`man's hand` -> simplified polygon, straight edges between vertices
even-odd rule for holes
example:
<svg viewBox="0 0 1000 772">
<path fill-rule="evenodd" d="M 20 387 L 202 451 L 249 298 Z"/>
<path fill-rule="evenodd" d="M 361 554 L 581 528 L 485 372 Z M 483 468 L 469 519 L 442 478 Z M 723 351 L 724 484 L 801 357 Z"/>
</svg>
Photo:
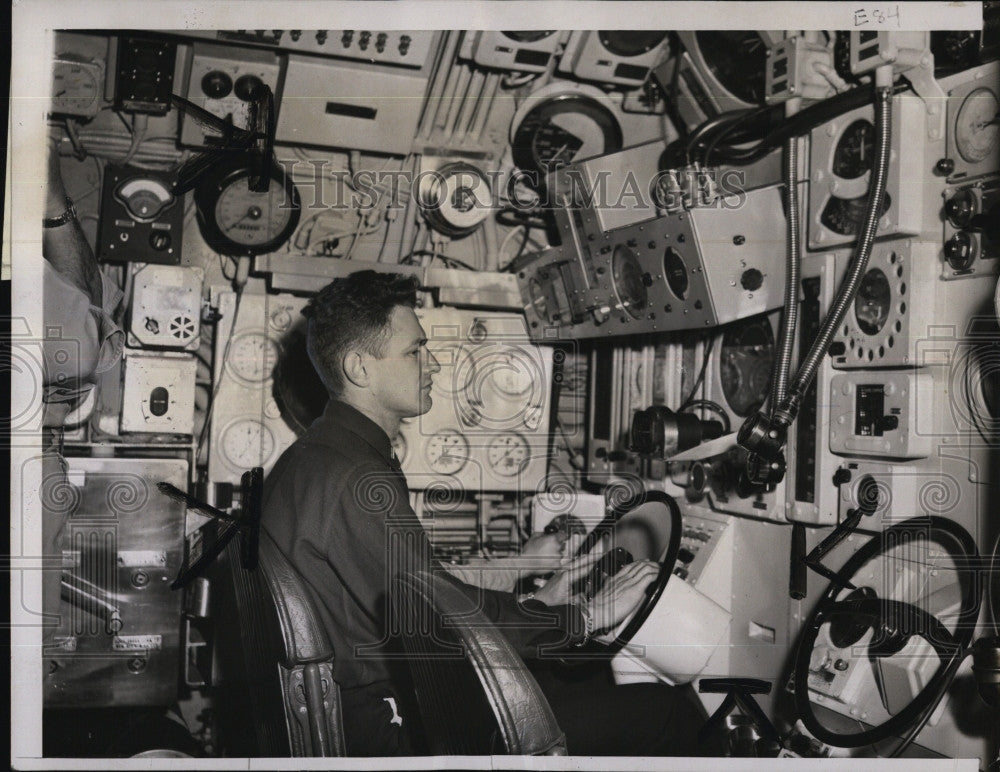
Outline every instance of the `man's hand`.
<svg viewBox="0 0 1000 772">
<path fill-rule="evenodd" d="M 572 594 L 572 589 L 575 584 L 586 576 L 603 556 L 607 550 L 607 544 L 602 542 L 588 553 L 572 560 L 556 573 L 538 590 L 534 594 L 535 599 L 549 605 L 564 605 L 581 600 Z"/>
<path fill-rule="evenodd" d="M 614 638 L 613 631 L 636 611 L 645 597 L 645 590 L 658 576 L 660 568 L 658 563 L 646 560 L 634 562 L 624 567 L 614 577 L 609 577 L 602 588 L 589 602 L 588 608 L 593 618 L 595 631 L 609 631 L 601 636 L 595 636 L 596 640 L 608 643 Z"/>
</svg>

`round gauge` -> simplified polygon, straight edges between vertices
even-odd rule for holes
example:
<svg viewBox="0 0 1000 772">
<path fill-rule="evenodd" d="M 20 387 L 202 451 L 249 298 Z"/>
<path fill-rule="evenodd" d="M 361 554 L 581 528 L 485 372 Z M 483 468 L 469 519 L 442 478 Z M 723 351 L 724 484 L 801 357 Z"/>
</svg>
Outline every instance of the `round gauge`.
<svg viewBox="0 0 1000 772">
<path fill-rule="evenodd" d="M 614 287 L 622 308 L 628 312 L 633 318 L 641 318 L 642 312 L 648 305 L 647 289 L 641 265 L 635 253 L 629 248 L 623 245 L 618 245 L 615 249 L 612 256 L 612 275 Z"/>
<path fill-rule="evenodd" d="M 249 102 L 255 99 L 256 97 L 265 86 L 263 82 L 258 76 L 251 74 L 244 74 L 235 81 L 234 94 L 242 101 Z"/>
<path fill-rule="evenodd" d="M 232 341 L 226 363 L 227 370 L 239 380 L 252 384 L 264 382 L 271 378 L 279 357 L 278 345 L 265 333 L 252 331 L 241 334 Z"/>
<path fill-rule="evenodd" d="M 855 314 L 860 330 L 867 335 L 875 335 L 882 329 L 889 315 L 892 299 L 891 289 L 887 276 L 881 269 L 873 268 L 865 274 L 857 291 L 855 299 Z"/>
<path fill-rule="evenodd" d="M 978 88 L 970 93 L 963 102 L 956 117 L 954 131 L 957 150 L 964 160 L 970 163 L 977 163 L 984 160 L 995 151 L 1000 140 L 1000 124 L 996 123 L 1000 105 L 994 92 L 987 88 Z"/>
<path fill-rule="evenodd" d="M 832 163 L 832 171 L 834 175 L 843 179 L 856 179 L 861 177 L 871 169 L 872 159 L 874 149 L 875 131 L 874 125 L 869 120 L 861 119 L 855 121 L 848 126 L 839 139 L 834 152 Z"/>
<path fill-rule="evenodd" d="M 552 35 L 555 31 L 541 31 L 525 30 L 523 31 L 503 31 L 501 34 L 510 39 L 522 43 L 534 43 Z"/>
<path fill-rule="evenodd" d="M 545 175 L 578 159 L 601 155 L 621 150 L 623 143 L 621 126 L 611 109 L 602 102 L 606 97 L 598 89 L 592 97 L 590 90 L 581 88 L 579 90 L 560 93 L 527 102 L 529 109 L 512 122 L 511 143 L 513 161 L 520 169 Z"/>
<path fill-rule="evenodd" d="M 96 115 L 99 111 L 104 78 L 103 67 L 97 63 L 76 61 L 69 59 L 57 59 L 53 64 L 53 88 L 50 109 L 52 113 L 88 116 Z"/>
<path fill-rule="evenodd" d="M 747 417 L 757 410 L 767 397 L 769 390 L 774 351 L 774 338 L 771 326 L 766 317 L 758 317 L 729 327 L 723 335 L 719 360 L 721 386 L 726 403 L 735 414 L 741 417 Z"/>
<path fill-rule="evenodd" d="M 445 429 L 437 432 L 427 440 L 424 450 L 425 457 L 432 471 L 442 474 L 454 475 L 462 470 L 469 459 L 470 451 L 467 439 L 459 431 Z"/>
<path fill-rule="evenodd" d="M 233 256 L 252 256 L 274 251 L 288 240 L 298 224 L 300 213 L 300 203 L 297 190 L 291 180 L 277 166 L 271 167 L 269 188 L 262 193 L 251 190 L 251 181 L 255 173 L 243 163 L 236 163 L 205 179 L 194 191 L 199 225 L 207 244 L 218 253 Z"/>
<path fill-rule="evenodd" d="M 532 388 L 540 374 L 537 364 L 525 351 L 516 347 L 505 347 L 501 350 L 492 352 L 486 357 L 480 358 L 477 363 L 477 371 L 490 380 L 497 390 L 504 395 L 512 397 L 524 395 Z"/>
<path fill-rule="evenodd" d="M 234 468 L 240 470 L 248 470 L 256 466 L 266 466 L 275 450 L 275 441 L 270 429 L 257 419 L 247 418 L 236 420 L 224 429 L 221 436 L 221 454 L 224 460 Z"/>
<path fill-rule="evenodd" d="M 695 36 L 701 56 L 711 73 L 722 87 L 732 95 L 747 104 L 762 104 L 764 97 L 767 49 L 758 33 L 753 31 L 697 31 Z"/>
<path fill-rule="evenodd" d="M 599 39 L 603 47 L 614 55 L 622 57 L 634 57 L 648 52 L 662 43 L 669 33 L 662 31 L 612 30 L 612 31 L 598 31 Z"/>
<path fill-rule="evenodd" d="M 679 253 L 673 247 L 668 247 L 664 254 L 663 266 L 665 279 L 671 292 L 680 300 L 685 300 L 689 287 L 689 281 L 687 269 Z"/>
<path fill-rule="evenodd" d="M 175 198 L 169 189 L 161 181 L 149 178 L 134 177 L 126 180 L 116 187 L 114 191 L 114 197 L 125 206 L 132 218 L 140 222 L 150 222 L 156 220 L 166 208 L 175 202 Z"/>
<path fill-rule="evenodd" d="M 527 442 L 523 436 L 514 432 L 505 432 L 491 439 L 487 451 L 487 462 L 490 469 L 497 475 L 503 477 L 514 477 L 523 471 L 530 461 L 530 450 Z"/>
<path fill-rule="evenodd" d="M 867 196 L 861 196 L 856 198 L 846 199 L 831 197 L 827 202 L 820 216 L 820 223 L 838 235 L 855 236 L 859 233 L 864 222 L 867 209 Z M 887 212 L 891 205 L 891 198 L 888 192 L 884 194 L 881 216 Z"/>
</svg>

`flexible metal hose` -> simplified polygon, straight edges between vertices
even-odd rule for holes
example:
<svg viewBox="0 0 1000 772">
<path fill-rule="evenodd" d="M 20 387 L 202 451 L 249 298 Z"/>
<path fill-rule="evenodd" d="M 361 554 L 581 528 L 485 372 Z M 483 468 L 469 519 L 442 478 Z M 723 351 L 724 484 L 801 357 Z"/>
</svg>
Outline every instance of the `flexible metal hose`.
<svg viewBox="0 0 1000 772">
<path fill-rule="evenodd" d="M 891 136 L 891 88 L 877 88 L 876 93 L 876 112 L 877 144 L 875 162 L 873 167 L 867 214 L 861 234 L 858 240 L 854 259 L 820 331 L 801 364 L 789 390 L 789 397 L 797 405 L 805 395 L 818 367 L 855 296 L 866 270 L 881 214 L 889 163 Z"/>
<path fill-rule="evenodd" d="M 801 242 L 800 237 L 800 215 L 797 182 L 798 152 L 798 139 L 790 136 L 784 143 L 783 166 L 786 193 L 787 213 L 787 255 L 785 299 L 778 348 L 772 373 L 770 408 L 772 416 L 776 407 L 782 403 L 786 396 L 798 316 L 798 289 L 800 273 Z"/>
</svg>

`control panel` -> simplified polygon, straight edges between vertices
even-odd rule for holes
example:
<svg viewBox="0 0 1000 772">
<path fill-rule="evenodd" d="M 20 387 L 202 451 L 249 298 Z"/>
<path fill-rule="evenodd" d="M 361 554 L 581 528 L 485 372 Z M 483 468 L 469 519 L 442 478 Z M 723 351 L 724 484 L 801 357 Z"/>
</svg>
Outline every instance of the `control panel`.
<svg viewBox="0 0 1000 772">
<path fill-rule="evenodd" d="M 138 350 L 126 350 L 124 365 L 120 427 L 122 432 L 157 433 L 179 435 L 189 435 L 193 433 L 196 360 L 193 355 L 166 351 L 154 354 Z"/>
</svg>

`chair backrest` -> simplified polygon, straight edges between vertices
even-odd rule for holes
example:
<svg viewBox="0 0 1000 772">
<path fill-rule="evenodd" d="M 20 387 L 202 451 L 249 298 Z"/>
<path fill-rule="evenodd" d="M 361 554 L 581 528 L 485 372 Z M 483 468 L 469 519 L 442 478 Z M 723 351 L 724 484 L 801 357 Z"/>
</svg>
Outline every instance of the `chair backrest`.
<svg viewBox="0 0 1000 772">
<path fill-rule="evenodd" d="M 339 685 L 334 681 L 332 671 L 334 652 L 304 581 L 262 528 L 259 538 L 259 562 L 257 570 L 247 571 L 240 566 L 235 540 L 229 544 L 228 562 L 233 581 L 256 744 L 261 756 L 344 756 L 345 752 Z"/>
<path fill-rule="evenodd" d="M 435 573 L 420 571 L 396 576 L 391 594 L 395 628 L 400 633 L 410 666 L 424 728 L 432 754 L 471 754 L 566 755 L 565 738 L 541 689 L 511 644 L 481 611 L 470 611 L 470 601 L 454 584 Z"/>
</svg>

